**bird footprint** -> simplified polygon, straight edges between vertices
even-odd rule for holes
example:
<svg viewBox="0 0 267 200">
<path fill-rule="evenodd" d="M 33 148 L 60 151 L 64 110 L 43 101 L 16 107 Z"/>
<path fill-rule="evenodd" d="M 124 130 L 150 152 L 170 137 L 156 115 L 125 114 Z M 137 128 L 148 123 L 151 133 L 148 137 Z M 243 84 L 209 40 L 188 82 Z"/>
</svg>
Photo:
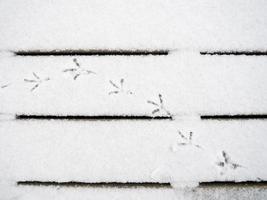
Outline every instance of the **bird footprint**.
<svg viewBox="0 0 267 200">
<path fill-rule="evenodd" d="M 29 83 L 33 83 L 35 85 L 31 88 L 31 92 L 38 88 L 42 83 L 50 80 L 50 79 L 49 77 L 42 79 L 35 73 L 33 71 L 33 74 L 34 78 L 32 79 L 24 79 L 24 81 Z"/>
<path fill-rule="evenodd" d="M 64 73 L 67 72 L 72 74 L 73 75 L 73 79 L 75 80 L 82 75 L 97 74 L 93 71 L 82 68 L 80 64 L 76 58 L 74 58 L 73 61 L 75 65 L 75 67 L 74 68 L 70 68 L 63 70 Z"/>
</svg>

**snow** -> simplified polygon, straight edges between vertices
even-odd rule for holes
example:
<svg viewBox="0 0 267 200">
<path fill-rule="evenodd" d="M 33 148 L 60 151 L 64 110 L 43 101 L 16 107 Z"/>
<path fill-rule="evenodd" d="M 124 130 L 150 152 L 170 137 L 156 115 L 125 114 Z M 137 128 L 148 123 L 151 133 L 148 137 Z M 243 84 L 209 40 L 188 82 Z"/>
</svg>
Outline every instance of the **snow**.
<svg viewBox="0 0 267 200">
<path fill-rule="evenodd" d="M 1 196 L 0 199 L 7 199 L 30 200 L 46 200 L 51 199 L 60 200 L 62 199 L 67 200 L 71 200 L 75 199 L 80 200 L 122 200 L 126 199 L 133 200 L 138 199 L 143 200 L 152 199 L 159 200 L 163 199 L 170 200 L 175 200 L 176 198 L 174 191 L 170 188 L 134 188 L 98 187 L 94 188 L 86 187 L 43 187 L 21 186 L 16 186 L 14 187 L 9 187 L 10 193 L 3 192 L 3 189 L 0 193 Z"/>
<path fill-rule="evenodd" d="M 266 65 L 267 57 L 231 56 L 202 56 L 195 52 L 188 51 L 182 52 L 178 51 L 167 56 L 125 57 L 116 56 L 94 57 L 30 57 L 2 56 L 0 64 L 0 85 L 7 87 L 0 88 L 0 109 L 2 113 L 17 114 L 70 115 L 145 115 L 152 116 L 161 115 L 188 116 L 211 114 L 265 114 L 267 110 L 267 94 L 266 90 L 267 80 L 265 76 L 267 72 Z M 164 110 L 151 102 L 160 104 L 159 94 L 162 95 Z M 73 58 L 79 63 L 80 68 L 74 63 Z M 158 108 L 161 112 L 155 112 Z M 120 86 L 123 80 L 123 87 Z"/>
<path fill-rule="evenodd" d="M 151 199 L 160 200 L 164 199 L 169 200 L 183 199 L 186 200 L 188 199 L 193 200 L 195 199 L 200 200 L 219 200 L 238 199 L 259 200 L 266 199 L 267 195 L 267 189 L 264 187 L 252 187 L 248 186 L 240 187 L 226 187 L 228 186 L 220 187 L 203 187 L 197 188 L 193 191 L 187 190 L 186 194 L 181 191 L 174 190 L 171 188 L 115 188 L 111 187 L 105 188 L 98 187 L 94 188 L 86 187 L 54 187 L 22 186 L 12 188 L 12 193 L 2 195 L 1 190 L 0 192 L 2 199 L 34 200 L 46 200 L 51 199 L 62 200 L 60 199 L 69 200 L 73 199 L 82 200 L 122 200 L 126 199 L 135 200 L 135 199 L 144 200 Z"/>
<path fill-rule="evenodd" d="M 44 120 L 22 121 L 10 120 L 1 122 L 0 133 L 0 160 L 1 166 L 0 177 L 16 181 L 24 181 L 29 180 L 66 182 L 67 181 L 90 182 L 169 182 L 175 183 L 180 182 L 194 183 L 216 181 L 255 181 L 267 179 L 266 167 L 267 163 L 266 155 L 262 153 L 267 150 L 265 146 L 267 126 L 266 121 L 255 120 L 244 122 L 240 121 L 226 122 L 220 121 L 216 122 L 191 120 L 179 121 L 90 121 L 72 121 Z M 179 129 L 186 138 L 193 131 L 192 140 L 184 145 L 178 145 L 184 141 L 178 132 Z M 222 167 L 217 163 L 225 161 L 221 151 L 227 152 L 229 162 Z M 231 167 L 231 162 L 240 165 L 236 168 Z M 176 146 L 177 150 L 173 152 L 173 146 Z M 192 145 L 197 143 L 201 148 Z"/>
<path fill-rule="evenodd" d="M 4 0 L 0 2 L 0 37 L 1 50 L 37 49 L 172 49 L 219 50 L 266 50 L 267 43 L 266 39 L 267 29 L 267 4 L 265 0 L 237 0 L 233 1 L 229 0 L 205 0 L 189 1 L 184 0 L 174 1 L 148 0 L 144 2 L 143 0 L 138 0 L 131 2 L 126 2 L 122 0 L 92 0 L 88 1 L 76 0 L 50 0 L 49 2 L 29 0 L 25 1 L 15 0 Z"/>
<path fill-rule="evenodd" d="M 180 190 L 179 188 L 175 189 L 176 197 L 177 199 L 190 200 L 223 200 L 236 199 L 240 200 L 243 199 L 254 200 L 259 200 L 266 199 L 267 195 L 267 191 L 265 187 L 260 187 L 240 186 L 237 187 L 233 185 L 232 186 L 208 187 L 202 187 L 193 189 L 189 188 Z"/>
<path fill-rule="evenodd" d="M 0 200 L 63 199 L 92 199 L 96 200 L 115 199 L 164 199 L 168 200 L 181 199 L 267 199 L 267 186 L 202 186 L 200 182 L 228 181 L 239 182 L 267 180 L 267 159 L 266 154 L 267 120 L 231 120 L 227 121 L 213 120 L 200 120 L 201 115 L 267 114 L 267 67 L 267 57 L 243 56 L 208 56 L 200 55 L 200 51 L 267 51 L 267 2 L 263 0 L 216 0 L 174 1 L 146 0 L 127 1 L 119 0 L 71 0 L 67 1 L 57 0 L 42 1 L 38 0 L 1 0 L 0 5 L 0 179 Z M 20 50 L 28 51 L 71 50 L 168 50 L 170 55 L 160 56 L 59 56 L 29 57 L 15 56 L 14 52 Z M 170 183 L 172 187 L 101 187 L 21 186 L 15 184 L 20 181 L 77 182 L 97 183 L 101 182 L 136 183 Z M 85 116 L 169 116 L 174 120 L 19 120 L 15 116 L 20 114 L 24 115 Z"/>
</svg>

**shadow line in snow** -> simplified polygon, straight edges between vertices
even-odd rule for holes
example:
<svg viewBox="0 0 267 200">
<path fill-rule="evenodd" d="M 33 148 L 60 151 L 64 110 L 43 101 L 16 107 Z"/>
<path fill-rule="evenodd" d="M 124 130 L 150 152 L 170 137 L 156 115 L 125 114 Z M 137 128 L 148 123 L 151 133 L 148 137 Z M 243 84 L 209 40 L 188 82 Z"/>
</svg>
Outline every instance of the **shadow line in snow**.
<svg viewBox="0 0 267 200">
<path fill-rule="evenodd" d="M 260 119 L 267 119 L 267 114 L 253 114 L 245 115 L 240 114 L 236 115 L 202 115 L 201 118 L 203 120 L 243 120 Z"/>
<path fill-rule="evenodd" d="M 200 54 L 203 55 L 217 56 L 220 55 L 232 55 L 237 56 L 241 55 L 252 56 L 267 56 L 267 51 L 235 51 L 231 50 L 229 51 L 201 51 Z"/>
<path fill-rule="evenodd" d="M 149 55 L 156 56 L 165 56 L 169 54 L 169 50 L 161 50 L 163 49 L 155 50 L 142 49 L 132 50 L 126 50 L 120 49 L 116 50 L 102 49 L 95 49 L 87 50 L 79 49 L 77 50 L 73 49 L 70 49 L 66 50 L 24 50 L 12 52 L 17 56 L 151 56 Z"/>
<path fill-rule="evenodd" d="M 73 181 L 67 182 L 44 181 L 20 181 L 16 183 L 18 184 L 16 185 L 23 186 L 45 186 L 74 187 L 91 187 L 95 188 L 108 187 L 127 188 L 138 188 L 142 187 L 151 188 L 169 188 L 171 187 L 170 183 L 149 182 L 124 182 L 126 183 L 120 182 L 97 182 L 93 183 L 89 182 L 77 182 Z"/>
<path fill-rule="evenodd" d="M 87 120 L 91 121 L 102 120 L 102 121 L 109 120 L 172 120 L 172 117 L 170 116 L 157 116 L 137 115 L 97 115 L 93 116 L 77 115 L 63 115 L 65 116 L 57 115 L 16 115 L 16 119 L 21 120 Z"/>
<path fill-rule="evenodd" d="M 265 187 L 267 190 L 267 181 L 246 181 L 242 182 L 226 181 L 216 181 L 212 182 L 202 182 L 198 185 L 201 187 Z"/>
</svg>

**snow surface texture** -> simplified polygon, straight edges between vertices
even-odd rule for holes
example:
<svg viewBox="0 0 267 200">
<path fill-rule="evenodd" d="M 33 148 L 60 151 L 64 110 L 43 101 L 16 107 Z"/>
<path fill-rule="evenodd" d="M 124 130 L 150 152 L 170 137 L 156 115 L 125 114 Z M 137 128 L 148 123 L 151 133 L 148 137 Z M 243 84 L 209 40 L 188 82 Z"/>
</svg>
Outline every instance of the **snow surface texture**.
<svg viewBox="0 0 267 200">
<path fill-rule="evenodd" d="M 267 122 L 258 120 L 240 121 L 199 121 L 199 114 L 266 114 L 267 109 L 266 57 L 201 56 L 198 51 L 267 51 L 267 4 L 265 0 L 215 0 L 177 1 L 144 0 L 128 1 L 92 0 L 88 1 L 76 0 L 62 1 L 64 0 L 37 1 L 1 0 L 0 5 L 0 177 L 0 199 L 168 199 L 266 199 L 266 188 L 208 188 L 196 187 L 199 182 L 220 181 L 267 181 L 266 138 Z M 171 54 L 167 56 L 125 57 L 17 57 L 8 52 L 20 50 L 87 50 L 93 49 L 124 50 L 170 50 Z M 76 188 L 15 186 L 17 181 L 35 181 L 44 181 L 117 182 L 151 182 L 170 183 L 177 189 L 165 188 Z M 15 114 L 72 115 L 121 115 L 172 116 L 176 120 L 154 121 L 58 121 L 14 120 Z"/>
<path fill-rule="evenodd" d="M 216 187 L 208 188 L 202 187 L 194 189 L 194 191 L 186 191 L 186 193 L 178 190 L 174 191 L 170 188 L 96 188 L 78 187 L 74 188 L 64 187 L 35 187 L 27 186 L 25 187 L 9 187 L 11 193 L 7 194 L 8 193 L 3 194 L 1 199 L 34 200 L 47 200 L 54 199 L 71 200 L 75 199 L 80 200 L 123 200 L 127 199 L 132 200 L 146 200 L 150 199 L 157 200 L 181 200 L 227 200 L 231 199 L 242 200 L 244 199 L 249 200 L 261 200 L 266 199 L 267 195 L 267 188 L 247 187 Z"/>
<path fill-rule="evenodd" d="M 174 191 L 170 188 L 130 188 L 98 187 L 94 188 L 86 187 L 41 187 L 17 186 L 8 185 L 6 187 L 8 192 L 4 192 L 0 190 L 0 199 L 3 200 L 11 199 L 22 200 L 49 200 L 53 199 L 71 200 L 75 199 L 80 200 L 122 200 L 126 199 L 133 200 L 139 199 L 142 200 L 153 199 L 160 200 L 164 199 L 169 200 L 175 200 L 175 195 Z"/>
<path fill-rule="evenodd" d="M 138 0 L 134 1 L 114 0 L 91 0 L 87 1 L 79 0 L 70 0 L 66 1 L 62 0 L 39 1 L 33 0 L 22 1 L 18 0 L 2 0 L 0 3 L 0 38 L 1 50 L 30 49 L 95 49 L 178 49 L 213 50 L 266 50 L 267 42 L 266 38 L 267 32 L 267 4 L 265 0 L 199 0 L 191 1 L 181 0 L 177 1 L 169 0 L 164 1 L 160 0 Z"/>
<path fill-rule="evenodd" d="M 252 181 L 267 180 L 267 174 L 266 170 L 267 164 L 266 154 L 267 148 L 265 144 L 266 138 L 267 125 L 265 121 L 229 122 L 177 121 L 92 121 L 88 122 L 82 121 L 61 121 L 56 120 L 35 121 L 1 121 L 0 134 L 0 176 L 16 182 L 29 180 L 65 182 L 69 181 L 90 182 L 170 182 L 174 184 L 181 183 L 192 183 L 216 181 Z"/>
<path fill-rule="evenodd" d="M 112 56 L 100 57 L 17 57 L 4 55 L 0 57 L 0 85 L 0 112 L 12 114 L 75 115 L 122 115 L 175 116 L 209 114 L 263 114 L 267 112 L 267 81 L 266 77 L 267 71 L 266 65 L 267 57 L 229 56 L 203 56 L 193 52 L 177 52 L 166 56 L 128 57 Z"/>
<path fill-rule="evenodd" d="M 134 121 L 64 121 L 46 120 L 41 123 L 37 120 L 27 121 L 6 120 L 1 122 L 0 133 L 0 175 L 1 179 L 0 192 L 1 199 L 49 199 L 54 198 L 59 199 L 73 198 L 84 199 L 87 195 L 91 198 L 108 199 L 119 199 L 124 197 L 146 199 L 193 199 L 224 199 L 234 198 L 239 199 L 266 199 L 266 188 L 231 188 L 183 188 L 183 186 L 196 186 L 198 182 L 221 181 L 258 181 L 267 179 L 266 166 L 267 168 L 266 155 L 262 153 L 267 151 L 265 143 L 267 127 L 265 121 L 252 120 L 244 123 L 239 121 L 232 122 L 188 121 Z M 31 187 L 15 186 L 15 182 L 27 180 L 50 181 L 62 182 L 66 181 L 97 182 L 169 182 L 177 189 L 158 189 L 140 188 L 136 189 L 94 188 Z M 223 151 L 227 154 L 225 159 Z"/>
</svg>

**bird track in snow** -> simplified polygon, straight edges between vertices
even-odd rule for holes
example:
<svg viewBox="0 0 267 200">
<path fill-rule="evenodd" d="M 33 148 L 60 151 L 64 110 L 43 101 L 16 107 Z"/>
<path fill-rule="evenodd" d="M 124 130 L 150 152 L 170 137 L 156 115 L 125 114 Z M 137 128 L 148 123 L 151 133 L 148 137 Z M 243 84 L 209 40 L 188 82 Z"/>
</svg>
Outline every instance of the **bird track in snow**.
<svg viewBox="0 0 267 200">
<path fill-rule="evenodd" d="M 159 99 L 159 103 L 153 102 L 155 101 L 148 100 L 147 103 L 152 105 L 156 108 L 152 111 L 153 116 L 154 115 L 157 113 L 163 112 L 165 114 L 170 117 L 172 117 L 172 115 L 165 107 L 162 96 L 161 94 L 158 95 Z"/>
<path fill-rule="evenodd" d="M 188 146 L 193 146 L 201 149 L 203 148 L 199 145 L 194 143 L 193 140 L 193 133 L 191 130 L 188 135 L 189 136 L 186 136 L 183 134 L 182 133 L 179 129 L 178 132 L 181 142 L 180 141 L 175 143 L 172 147 L 172 149 L 174 152 L 178 150 L 177 147 Z"/>
<path fill-rule="evenodd" d="M 39 87 L 42 83 L 50 80 L 50 79 L 49 77 L 42 79 L 34 72 L 33 73 L 33 77 L 35 78 L 31 79 L 24 79 L 24 81 L 29 83 L 33 83 L 34 85 L 31 89 L 30 91 L 32 92 Z"/>
<path fill-rule="evenodd" d="M 73 75 L 73 79 L 75 80 L 82 75 L 97 74 L 93 71 L 82 68 L 80 64 L 76 58 L 74 58 L 73 61 L 75 65 L 75 67 L 66 69 L 62 71 L 65 73 L 67 72 L 72 74 Z"/>
<path fill-rule="evenodd" d="M 120 79 L 120 85 L 117 84 L 110 80 L 109 82 L 112 86 L 114 89 L 115 90 L 111 91 L 108 93 L 109 95 L 122 93 L 129 94 L 133 94 L 133 92 L 129 90 L 125 90 L 124 85 L 124 79 L 122 79 L 124 78 Z"/>
<path fill-rule="evenodd" d="M 216 165 L 220 168 L 221 168 L 221 170 L 220 175 L 224 175 L 227 171 L 228 169 L 235 170 L 238 168 L 243 167 L 243 166 L 232 161 L 230 157 L 226 152 L 226 151 L 223 150 L 221 153 L 222 158 L 217 162 L 216 161 Z"/>
<path fill-rule="evenodd" d="M 10 86 L 10 84 L 3 84 L 5 85 L 1 85 L 0 88 L 2 89 L 6 88 Z"/>
</svg>

